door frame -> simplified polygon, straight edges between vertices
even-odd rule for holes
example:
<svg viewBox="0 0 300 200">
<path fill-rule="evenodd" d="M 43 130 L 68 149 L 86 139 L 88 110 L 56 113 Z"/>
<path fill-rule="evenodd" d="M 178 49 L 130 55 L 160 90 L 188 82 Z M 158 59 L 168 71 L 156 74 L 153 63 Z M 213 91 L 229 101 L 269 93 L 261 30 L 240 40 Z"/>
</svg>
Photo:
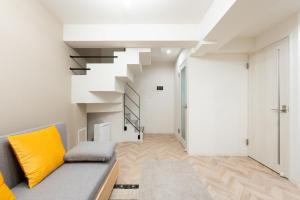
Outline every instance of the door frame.
<svg viewBox="0 0 300 200">
<path fill-rule="evenodd" d="M 290 169 L 290 153 L 289 149 L 290 137 L 290 131 L 288 126 L 287 128 L 287 133 L 285 133 L 283 138 L 283 133 L 280 133 L 280 137 L 284 140 L 280 141 L 279 142 L 279 150 L 278 154 L 279 158 L 283 156 L 283 160 L 287 163 L 280 163 L 276 168 L 278 167 L 278 169 L 271 169 L 275 171 L 279 170 L 278 171 L 278 173 L 282 176 L 289 178 L 290 174 L 289 175 Z M 255 55 L 257 53 L 263 52 L 273 48 L 275 49 L 279 46 L 283 44 L 285 41 L 288 45 L 288 57 L 289 57 L 287 69 L 288 79 L 287 83 L 288 85 L 287 90 L 288 96 L 285 98 L 289 98 L 288 102 L 284 102 L 290 107 L 291 106 L 290 97 L 291 95 L 290 90 L 291 78 L 289 72 L 290 74 L 291 68 L 290 58 L 291 52 L 290 41 L 290 37 L 285 37 L 257 50 L 251 54 L 250 54 L 249 58 L 249 62 L 251 61 L 251 57 Z M 252 123 L 250 123 L 252 115 L 250 110 L 249 110 L 248 115 L 248 121 L 249 119 L 248 124 L 248 137 L 250 140 L 250 144 L 247 149 L 248 149 L 248 156 L 256 160 L 253 156 L 254 149 L 252 149 L 252 147 L 251 143 L 252 143 L 251 139 L 253 136 L 253 134 L 251 134 L 251 129 L 252 131 L 254 127 L 250 127 Z M 251 93 L 253 96 L 253 90 L 249 87 L 248 96 L 249 109 L 252 109 L 253 109 L 253 106 L 251 98 Z M 289 112 L 285 114 L 289 121 L 287 123 L 289 127 L 290 125 L 290 112 Z M 250 70 L 249 73 L 249 86 L 252 85 L 254 84 L 251 82 L 251 71 Z M 279 85 L 279 95 L 280 93 L 280 89 L 281 85 Z M 270 167 L 263 163 L 260 163 L 268 167 L 269 168 Z M 278 77 L 279 82 L 280 81 L 281 77 Z M 281 60 L 277 60 L 278 63 Z M 249 69 L 251 70 L 251 64 Z M 280 121 L 283 118 L 279 118 Z M 278 70 L 281 71 L 280 67 Z M 279 127 L 280 129 L 283 127 Z M 280 57 L 277 58 L 280 59 Z"/>
<path fill-rule="evenodd" d="M 179 140 L 185 148 L 186 151 L 188 147 L 188 109 L 189 109 L 188 102 L 188 74 L 187 61 L 184 61 L 180 66 L 178 70 L 179 76 L 179 105 L 180 109 L 179 110 L 179 124 L 180 132 L 181 133 L 177 134 Z M 185 141 L 184 138 L 182 136 L 182 109 L 182 92 L 181 88 L 182 80 L 182 72 L 183 68 L 185 70 L 186 82 L 186 98 L 187 106 L 185 118 Z"/>
</svg>

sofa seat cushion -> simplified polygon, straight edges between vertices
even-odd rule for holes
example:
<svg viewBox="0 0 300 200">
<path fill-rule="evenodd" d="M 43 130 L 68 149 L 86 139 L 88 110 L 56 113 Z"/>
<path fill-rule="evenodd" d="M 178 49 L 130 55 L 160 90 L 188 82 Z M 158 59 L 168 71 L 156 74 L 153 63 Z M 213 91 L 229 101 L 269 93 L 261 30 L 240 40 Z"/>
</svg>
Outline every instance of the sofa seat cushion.
<svg viewBox="0 0 300 200">
<path fill-rule="evenodd" d="M 83 200 L 94 200 L 97 194 L 100 187 L 101 187 L 114 164 L 116 160 L 114 155 L 110 161 L 106 163 L 92 162 L 66 163 L 54 171 L 39 184 L 33 188 L 29 189 L 25 182 L 22 183 L 13 188 L 12 190 L 18 200 Z"/>
</svg>

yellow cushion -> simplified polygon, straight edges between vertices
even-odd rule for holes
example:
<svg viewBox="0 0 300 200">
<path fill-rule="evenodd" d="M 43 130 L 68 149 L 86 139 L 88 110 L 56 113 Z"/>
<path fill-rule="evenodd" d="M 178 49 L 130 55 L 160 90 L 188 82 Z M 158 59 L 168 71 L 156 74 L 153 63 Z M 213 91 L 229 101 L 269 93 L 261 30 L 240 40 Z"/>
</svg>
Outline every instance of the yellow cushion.
<svg viewBox="0 0 300 200">
<path fill-rule="evenodd" d="M 8 139 L 15 153 L 20 165 L 23 170 L 28 181 L 29 188 L 31 188 L 37 184 L 58 167 L 63 164 L 64 160 L 65 149 L 63 145 L 58 131 L 55 126 L 50 126 L 50 127 L 36 131 L 19 135 L 9 136 Z"/>
<path fill-rule="evenodd" d="M 7 186 L 4 181 L 4 179 L 0 171 L 0 200 L 14 200 L 16 199 L 14 195 L 11 191 Z"/>
</svg>

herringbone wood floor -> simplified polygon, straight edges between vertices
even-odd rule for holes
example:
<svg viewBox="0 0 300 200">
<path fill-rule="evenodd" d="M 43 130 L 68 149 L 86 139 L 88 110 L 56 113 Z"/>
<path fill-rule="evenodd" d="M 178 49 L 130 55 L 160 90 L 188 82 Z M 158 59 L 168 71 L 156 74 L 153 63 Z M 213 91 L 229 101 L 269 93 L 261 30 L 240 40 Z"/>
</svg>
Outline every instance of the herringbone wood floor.
<svg viewBox="0 0 300 200">
<path fill-rule="evenodd" d="M 153 159 L 160 160 L 188 160 L 191 164 L 201 179 L 206 185 L 208 190 L 216 200 L 263 200 L 291 200 L 300 199 L 300 189 L 293 184 L 257 162 L 247 157 L 220 157 L 188 156 L 174 135 L 159 135 L 145 135 L 144 142 L 140 143 L 127 142 L 119 144 L 117 150 L 117 156 L 120 162 L 120 175 L 117 182 L 120 184 L 135 184 L 139 183 L 140 173 L 140 168 L 144 161 Z"/>
</svg>

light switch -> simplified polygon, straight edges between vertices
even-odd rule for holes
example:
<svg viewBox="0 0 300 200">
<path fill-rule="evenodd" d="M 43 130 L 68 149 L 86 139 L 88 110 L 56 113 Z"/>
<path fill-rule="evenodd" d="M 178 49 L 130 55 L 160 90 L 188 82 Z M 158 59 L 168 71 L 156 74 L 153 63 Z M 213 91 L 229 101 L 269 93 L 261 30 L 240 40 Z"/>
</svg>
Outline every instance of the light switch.
<svg viewBox="0 0 300 200">
<path fill-rule="evenodd" d="M 163 90 L 163 86 L 157 86 L 157 90 Z"/>
</svg>

